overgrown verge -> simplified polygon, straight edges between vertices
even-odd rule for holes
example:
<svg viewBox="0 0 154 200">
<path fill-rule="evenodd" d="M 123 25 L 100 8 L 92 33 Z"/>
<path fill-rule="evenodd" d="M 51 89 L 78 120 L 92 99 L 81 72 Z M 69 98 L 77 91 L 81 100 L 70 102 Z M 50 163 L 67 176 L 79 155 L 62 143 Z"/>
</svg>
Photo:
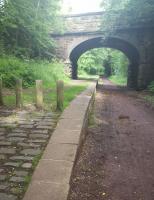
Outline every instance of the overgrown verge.
<svg viewBox="0 0 154 200">
<path fill-rule="evenodd" d="M 143 97 L 143 98 L 150 106 L 154 107 L 154 81 L 153 81 L 149 84 L 148 89 L 146 93 Z"/>
<path fill-rule="evenodd" d="M 23 95 L 24 105 L 31 107 L 35 104 L 35 80 L 43 80 L 44 94 L 44 109 L 50 109 L 54 110 L 56 106 L 56 80 L 63 80 L 65 84 L 64 99 L 64 109 L 74 97 L 86 88 L 87 83 L 80 84 L 76 85 L 71 84 L 71 80 L 65 72 L 63 63 L 57 60 L 48 61 L 46 60 L 25 60 L 21 59 L 11 56 L 4 56 L 0 58 L 0 76 L 3 80 L 3 84 L 4 104 L 9 107 L 14 108 L 15 106 L 15 95 L 14 91 L 16 79 L 20 78 L 23 79 Z"/>
<path fill-rule="evenodd" d="M 123 86 L 127 85 L 127 77 L 119 76 L 115 75 L 113 75 L 109 77 L 109 80 L 118 85 Z"/>
</svg>

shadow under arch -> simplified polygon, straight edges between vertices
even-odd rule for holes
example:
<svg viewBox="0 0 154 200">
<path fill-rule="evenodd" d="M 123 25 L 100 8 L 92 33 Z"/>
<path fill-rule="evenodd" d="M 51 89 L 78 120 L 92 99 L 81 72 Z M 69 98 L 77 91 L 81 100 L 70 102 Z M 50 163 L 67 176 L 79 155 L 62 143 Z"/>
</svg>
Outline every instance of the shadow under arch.
<svg viewBox="0 0 154 200">
<path fill-rule="evenodd" d="M 137 87 L 138 74 L 139 58 L 139 54 L 136 48 L 131 44 L 126 41 L 122 40 L 118 38 L 109 37 L 109 38 L 103 40 L 103 38 L 101 37 L 97 37 L 85 41 L 76 46 L 71 52 L 70 55 L 70 59 L 72 66 L 72 77 L 73 79 L 77 79 L 77 73 L 78 63 L 77 65 L 78 60 L 82 54 L 91 49 L 96 48 L 100 48 L 104 47 L 107 48 L 111 48 L 119 50 L 125 54 L 128 58 L 130 62 L 129 66 L 128 67 L 128 78 L 127 85 L 129 88 L 133 88 L 136 89 Z"/>
</svg>

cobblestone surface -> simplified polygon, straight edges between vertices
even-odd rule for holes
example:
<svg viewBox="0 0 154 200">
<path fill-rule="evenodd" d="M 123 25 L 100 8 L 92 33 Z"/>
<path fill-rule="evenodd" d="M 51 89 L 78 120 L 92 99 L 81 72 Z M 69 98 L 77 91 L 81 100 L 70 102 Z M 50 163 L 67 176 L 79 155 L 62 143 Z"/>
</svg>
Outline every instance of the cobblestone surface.
<svg viewBox="0 0 154 200">
<path fill-rule="evenodd" d="M 33 172 L 34 168 L 47 144 L 50 137 L 56 125 L 58 118 L 58 114 L 55 113 L 39 112 L 32 113 L 25 111 L 14 112 L 0 109 L 0 200 L 18 200 L 22 199 L 25 189 L 28 183 Z"/>
</svg>

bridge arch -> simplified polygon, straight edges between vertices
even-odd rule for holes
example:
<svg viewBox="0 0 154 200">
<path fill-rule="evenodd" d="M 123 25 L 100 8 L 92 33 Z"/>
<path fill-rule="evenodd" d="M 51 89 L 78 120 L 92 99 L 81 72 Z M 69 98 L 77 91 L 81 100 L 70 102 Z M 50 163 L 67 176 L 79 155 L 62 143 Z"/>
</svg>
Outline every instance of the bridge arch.
<svg viewBox="0 0 154 200">
<path fill-rule="evenodd" d="M 110 37 L 104 39 L 101 37 L 96 37 L 84 41 L 75 46 L 70 53 L 69 57 L 71 62 L 72 68 L 72 77 L 73 79 L 77 79 L 77 75 L 78 63 L 77 65 L 78 60 L 82 54 L 91 49 L 98 48 L 103 48 L 101 47 L 110 48 L 116 49 L 124 53 L 128 58 L 130 62 L 129 66 L 128 67 L 128 81 L 127 83 L 128 87 L 133 88 L 137 88 L 138 73 L 139 61 L 139 55 L 138 51 L 135 46 L 124 40 L 118 38 Z"/>
</svg>

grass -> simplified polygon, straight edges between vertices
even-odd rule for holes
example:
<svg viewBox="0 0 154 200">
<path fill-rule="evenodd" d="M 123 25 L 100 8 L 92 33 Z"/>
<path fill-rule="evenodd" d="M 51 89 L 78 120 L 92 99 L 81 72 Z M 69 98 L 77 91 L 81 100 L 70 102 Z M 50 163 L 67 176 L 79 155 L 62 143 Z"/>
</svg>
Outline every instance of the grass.
<svg viewBox="0 0 154 200">
<path fill-rule="evenodd" d="M 126 86 L 127 84 L 127 78 L 125 77 L 117 76 L 113 75 L 108 79 L 111 81 L 116 84 L 120 86 Z"/>
<path fill-rule="evenodd" d="M 70 82 L 65 83 L 64 92 L 64 108 L 66 108 L 73 99 L 84 90 L 85 90 L 88 84 L 87 82 L 83 82 L 82 84 L 78 85 L 71 84 L 71 80 Z M 54 83 L 53 86 L 49 88 L 48 88 L 46 84 L 44 87 L 44 109 L 47 110 L 55 110 L 56 108 L 56 87 Z M 25 107 L 30 107 L 35 105 L 35 87 L 30 87 L 32 88 L 24 89 L 23 92 L 23 103 Z M 8 90 L 7 88 L 7 92 L 5 96 L 4 97 L 4 103 L 7 107 L 12 108 L 16 107 L 15 106 L 15 97 L 14 90 Z"/>
<path fill-rule="evenodd" d="M 51 60 L 50 62 L 46 60 L 22 60 L 18 58 L 11 56 L 5 56 L 0 58 L 0 77 L 3 81 L 3 85 L 5 86 L 4 93 L 4 103 L 7 107 L 11 108 L 15 108 L 15 94 L 14 90 L 15 84 L 16 79 L 21 78 L 23 81 L 23 103 L 25 107 L 31 107 L 35 105 L 35 80 L 42 80 L 44 89 L 44 109 L 48 109 L 54 110 L 56 107 L 56 80 L 63 80 L 65 85 L 64 96 L 64 109 L 73 99 L 73 98 L 81 92 L 86 88 L 87 84 L 83 84 L 75 85 L 71 84 L 71 80 L 65 72 L 63 63 L 59 61 L 55 60 Z"/>
<path fill-rule="evenodd" d="M 78 74 L 78 78 L 81 79 L 86 79 L 84 80 L 88 79 L 86 80 L 90 79 L 95 80 L 99 78 L 99 75 L 92 75 L 88 74 L 84 71 L 79 71 Z"/>
<path fill-rule="evenodd" d="M 57 60 L 49 60 L 51 61 L 45 60 L 24 60 L 11 56 L 2 56 L 4 57 L 0 57 L 0 77 L 3 81 L 3 85 L 8 88 L 14 88 L 16 80 L 16 79 L 20 79 L 19 78 L 23 80 L 23 86 L 26 87 L 30 87 L 34 85 L 36 79 L 37 80 L 43 80 L 44 84 L 46 87 L 50 87 L 54 85 L 57 79 L 58 80 L 64 80 L 65 82 L 69 81 L 68 75 L 65 74 L 64 65 L 63 63 Z"/>
</svg>

